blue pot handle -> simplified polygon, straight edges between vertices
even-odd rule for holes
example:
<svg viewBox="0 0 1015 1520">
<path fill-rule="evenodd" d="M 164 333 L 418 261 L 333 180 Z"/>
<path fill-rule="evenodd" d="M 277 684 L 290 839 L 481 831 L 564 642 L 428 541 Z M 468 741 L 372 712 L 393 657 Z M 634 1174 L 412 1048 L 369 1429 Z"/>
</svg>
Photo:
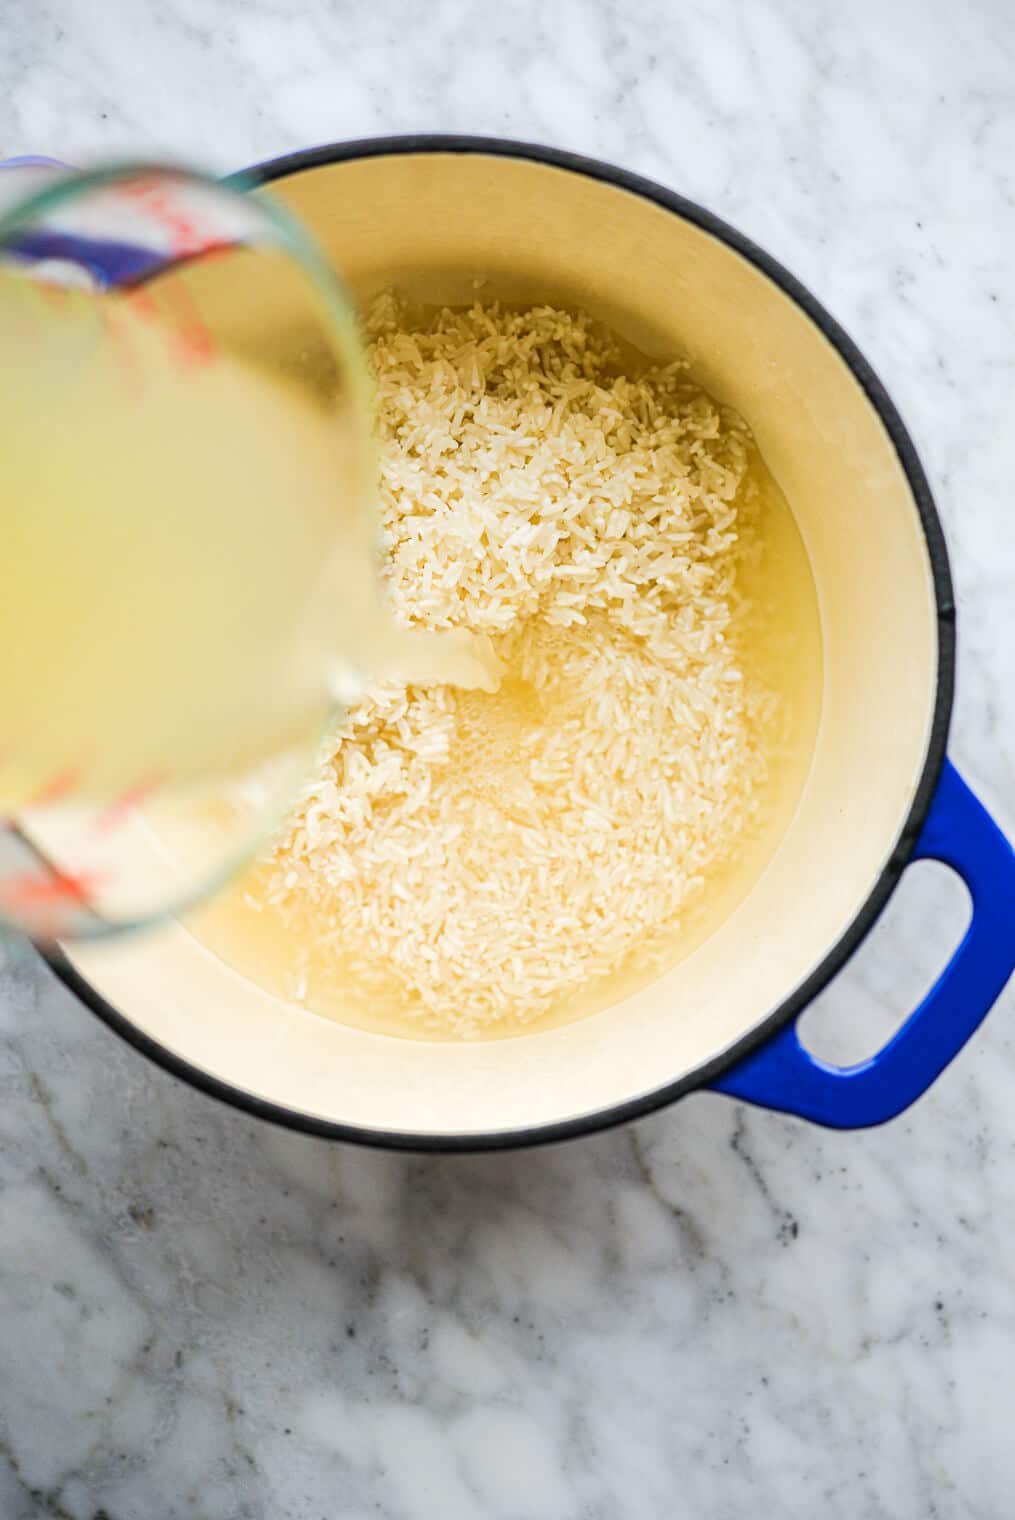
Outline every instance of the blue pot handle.
<svg viewBox="0 0 1015 1520">
<path fill-rule="evenodd" d="M 911 859 L 935 859 L 949 866 L 964 880 L 972 899 L 972 917 L 967 933 L 933 988 L 884 1048 L 869 1060 L 843 1068 L 818 1060 L 803 1048 L 793 1022 L 709 1085 L 714 1091 L 842 1130 L 875 1125 L 897 1116 L 928 1089 L 981 1023 L 1015 969 L 1015 850 L 948 760 Z"/>
</svg>

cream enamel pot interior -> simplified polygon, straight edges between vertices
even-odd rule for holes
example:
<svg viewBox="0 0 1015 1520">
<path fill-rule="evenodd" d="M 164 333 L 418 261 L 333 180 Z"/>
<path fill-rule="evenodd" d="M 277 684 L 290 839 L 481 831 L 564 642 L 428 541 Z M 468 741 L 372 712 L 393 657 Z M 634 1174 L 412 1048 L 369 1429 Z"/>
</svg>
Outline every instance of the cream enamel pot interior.
<svg viewBox="0 0 1015 1520">
<path fill-rule="evenodd" d="M 797 518 L 817 582 L 824 646 L 823 712 L 811 771 L 798 809 L 762 878 L 716 932 L 667 976 L 614 1008 L 564 1027 L 513 1039 L 457 1045 L 391 1040 L 322 1019 L 268 995 L 221 964 L 176 924 L 123 943 L 73 948 L 53 959 L 56 971 L 109 1024 L 172 1071 L 243 1108 L 313 1133 L 410 1148 L 469 1149 L 564 1137 L 642 1113 L 704 1085 L 843 1127 L 888 1119 L 924 1090 L 982 1019 L 1015 964 L 1015 856 L 945 759 L 954 658 L 954 609 L 941 530 L 917 456 L 890 401 L 853 344 L 794 279 L 732 230 L 663 189 L 601 164 L 517 143 L 439 137 L 372 141 L 321 149 L 269 164 L 254 174 L 304 219 L 361 298 L 395 280 L 421 299 L 463 301 L 482 291 L 513 300 L 557 300 L 586 307 L 646 350 L 686 353 L 698 380 L 746 417 Z M 878 1058 L 845 1072 L 812 1060 L 795 1039 L 794 1018 L 858 945 L 915 853 L 943 858 L 964 876 L 975 900 L 972 927 L 935 989 Z"/>
</svg>

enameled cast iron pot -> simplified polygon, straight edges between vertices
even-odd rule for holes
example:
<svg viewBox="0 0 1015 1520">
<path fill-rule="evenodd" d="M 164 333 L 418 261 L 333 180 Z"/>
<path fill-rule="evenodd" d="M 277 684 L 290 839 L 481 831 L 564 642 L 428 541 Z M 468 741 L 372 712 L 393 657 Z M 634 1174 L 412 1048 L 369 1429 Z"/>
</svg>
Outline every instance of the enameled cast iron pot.
<svg viewBox="0 0 1015 1520">
<path fill-rule="evenodd" d="M 945 756 L 954 674 L 955 610 L 942 531 L 920 463 L 892 402 L 853 343 L 800 284 L 766 254 L 697 205 L 619 169 L 541 147 L 472 138 L 412 136 L 319 148 L 265 165 L 254 174 L 304 219 L 362 298 L 395 280 L 423 300 L 473 299 L 477 276 L 486 295 L 582 305 L 643 346 L 685 353 L 702 385 L 747 418 L 798 519 L 818 588 L 824 647 L 824 705 L 814 759 L 801 803 L 765 875 L 712 937 L 669 974 L 622 1004 L 571 1025 L 513 1039 L 459 1045 L 390 1040 L 327 1021 L 266 994 L 219 963 L 176 924 L 124 944 L 77 947 L 52 961 L 59 976 L 110 1026 L 169 1070 L 242 1109 L 318 1135 L 421 1150 L 479 1149 L 570 1137 L 640 1115 L 704 1087 L 841 1128 L 876 1124 L 900 1112 L 927 1088 L 978 1026 L 1015 967 L 1015 854 Z M 848 1070 L 829 1066 L 804 1051 L 794 1029 L 799 1014 L 851 955 L 884 907 L 908 862 L 927 856 L 945 862 L 965 880 L 974 905 L 969 931 L 931 992 L 878 1056 Z"/>
</svg>

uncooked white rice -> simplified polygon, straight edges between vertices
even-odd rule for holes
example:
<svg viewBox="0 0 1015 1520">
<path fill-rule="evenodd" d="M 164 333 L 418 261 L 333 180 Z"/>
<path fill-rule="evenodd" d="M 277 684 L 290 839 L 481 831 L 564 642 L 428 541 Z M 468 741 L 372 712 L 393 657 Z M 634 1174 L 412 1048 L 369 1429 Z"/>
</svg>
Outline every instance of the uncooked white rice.
<svg viewBox="0 0 1015 1520">
<path fill-rule="evenodd" d="M 469 1035 L 531 1021 L 637 958 L 672 952 L 684 910 L 735 845 L 750 812 L 762 764 L 743 675 L 732 638 L 739 522 L 750 508 L 749 441 L 743 426 L 690 383 L 679 364 L 625 377 L 615 344 L 584 317 L 545 307 L 518 313 L 478 306 L 410 325 L 392 299 L 374 312 L 370 350 L 378 389 L 382 454 L 381 499 L 385 574 L 395 612 L 405 624 L 488 633 L 510 673 L 497 694 L 384 684 L 352 712 L 330 744 L 299 808 L 256 875 L 256 890 L 293 930 L 317 939 L 316 965 L 333 966 L 334 982 L 397 1005 L 426 1028 Z M 293 987 L 305 986 L 305 966 L 297 964 Z"/>
</svg>

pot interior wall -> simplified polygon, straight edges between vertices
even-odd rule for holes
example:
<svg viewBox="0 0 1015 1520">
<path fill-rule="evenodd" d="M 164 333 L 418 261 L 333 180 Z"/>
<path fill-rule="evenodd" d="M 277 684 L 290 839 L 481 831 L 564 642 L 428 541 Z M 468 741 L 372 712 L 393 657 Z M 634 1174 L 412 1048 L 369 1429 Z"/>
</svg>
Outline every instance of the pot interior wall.
<svg viewBox="0 0 1015 1520">
<path fill-rule="evenodd" d="M 881 420 L 848 367 L 810 318 L 767 277 L 716 237 L 635 194 L 564 169 L 520 159 L 440 152 L 357 159 L 298 172 L 270 187 L 312 228 L 362 299 L 395 281 L 420 300 L 556 300 L 585 307 L 646 351 L 689 356 L 696 379 L 746 417 L 796 516 L 813 566 L 821 613 L 825 664 L 823 713 L 811 773 L 795 816 L 763 877 L 717 932 L 663 979 L 608 1011 L 570 1025 L 515 1039 L 459 1046 L 385 1039 L 324 1020 L 279 1001 L 224 967 L 176 924 L 125 944 L 75 949 L 70 958 L 101 995 L 156 1041 L 226 1083 L 297 1112 L 364 1128 L 434 1135 L 510 1131 L 564 1121 L 639 1097 L 711 1061 L 764 1019 L 818 964 L 856 916 L 896 843 L 923 766 L 934 702 L 937 654 L 933 590 L 926 545 L 907 482 Z"/>
</svg>

